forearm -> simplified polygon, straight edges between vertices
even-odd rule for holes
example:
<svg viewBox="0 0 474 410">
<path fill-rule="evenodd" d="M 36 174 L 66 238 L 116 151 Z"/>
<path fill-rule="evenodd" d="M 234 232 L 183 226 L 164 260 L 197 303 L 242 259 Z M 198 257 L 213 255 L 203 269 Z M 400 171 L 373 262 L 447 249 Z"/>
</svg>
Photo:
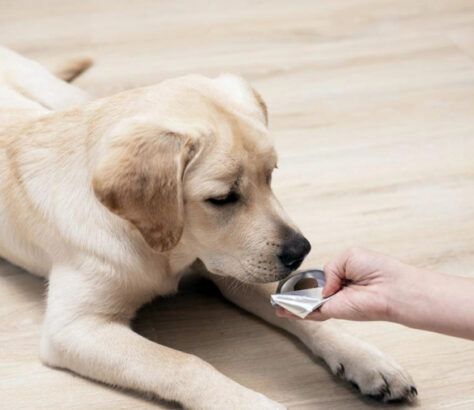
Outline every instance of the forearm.
<svg viewBox="0 0 474 410">
<path fill-rule="evenodd" d="M 445 275 L 410 267 L 403 274 L 403 284 L 398 292 L 392 292 L 388 295 L 390 310 L 390 320 L 410 327 L 427 330 L 470 339 L 474 339 L 474 280 L 455 276 Z"/>
</svg>

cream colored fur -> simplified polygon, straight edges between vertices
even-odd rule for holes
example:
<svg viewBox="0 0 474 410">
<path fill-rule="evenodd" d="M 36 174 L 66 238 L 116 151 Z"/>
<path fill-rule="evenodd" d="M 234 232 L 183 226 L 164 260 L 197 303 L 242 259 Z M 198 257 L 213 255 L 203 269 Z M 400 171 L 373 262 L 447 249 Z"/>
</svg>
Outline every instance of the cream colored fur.
<svg viewBox="0 0 474 410">
<path fill-rule="evenodd" d="M 55 77 L 39 65 L 7 49 L 0 49 L 0 256 L 49 281 L 46 313 L 40 352 L 41 361 L 50 366 L 69 369 L 81 375 L 113 385 L 151 393 L 194 409 L 278 409 L 284 406 L 233 381 L 197 357 L 158 345 L 134 333 L 128 325 L 136 310 L 155 296 L 174 293 L 183 270 L 199 258 L 207 268 L 203 273 L 216 282 L 222 293 L 236 304 L 299 337 L 315 355 L 322 357 L 334 373 L 358 384 L 364 394 L 381 394 L 384 399 L 411 397 L 411 378 L 390 357 L 337 329 L 331 324 L 277 319 L 268 301 L 275 284 L 254 284 L 278 280 L 289 273 L 279 265 L 277 255 L 287 229 L 298 231 L 273 195 L 268 181 L 277 159 L 267 128 L 266 107 L 258 94 L 243 79 L 229 74 L 212 79 L 194 75 L 167 81 L 155 86 L 125 92 L 95 101 L 83 91 Z M 205 200 L 210 197 L 222 197 L 237 186 L 246 203 L 222 210 Z M 65 70 L 64 78 L 75 78 L 74 70 Z M 246 283 L 234 287 L 236 280 Z"/>
</svg>

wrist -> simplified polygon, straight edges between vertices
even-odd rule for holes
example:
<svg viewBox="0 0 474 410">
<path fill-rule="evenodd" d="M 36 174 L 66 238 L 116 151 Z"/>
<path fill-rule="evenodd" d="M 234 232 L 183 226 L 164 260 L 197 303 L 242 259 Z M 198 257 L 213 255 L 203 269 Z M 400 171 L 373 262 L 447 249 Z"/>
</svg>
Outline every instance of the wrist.
<svg viewBox="0 0 474 410">
<path fill-rule="evenodd" d="M 417 316 L 417 312 L 420 306 L 426 306 L 425 299 L 430 296 L 429 287 L 432 278 L 428 278 L 425 271 L 421 269 L 400 263 L 395 274 L 391 278 L 392 282 L 392 286 L 387 287 L 389 290 L 386 296 L 387 304 L 387 320 L 400 324 L 409 325 L 412 318 Z"/>
</svg>

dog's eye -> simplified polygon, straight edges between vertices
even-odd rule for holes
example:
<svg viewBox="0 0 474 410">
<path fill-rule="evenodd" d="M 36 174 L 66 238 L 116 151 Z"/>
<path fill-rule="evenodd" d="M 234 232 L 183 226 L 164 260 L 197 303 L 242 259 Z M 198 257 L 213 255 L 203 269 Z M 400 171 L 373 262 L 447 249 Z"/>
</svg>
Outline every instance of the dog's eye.
<svg viewBox="0 0 474 410">
<path fill-rule="evenodd" d="M 209 198 L 206 201 L 216 206 L 222 206 L 224 205 L 236 203 L 240 198 L 239 194 L 233 191 L 232 191 L 227 194 L 227 195 L 219 197 Z"/>
</svg>

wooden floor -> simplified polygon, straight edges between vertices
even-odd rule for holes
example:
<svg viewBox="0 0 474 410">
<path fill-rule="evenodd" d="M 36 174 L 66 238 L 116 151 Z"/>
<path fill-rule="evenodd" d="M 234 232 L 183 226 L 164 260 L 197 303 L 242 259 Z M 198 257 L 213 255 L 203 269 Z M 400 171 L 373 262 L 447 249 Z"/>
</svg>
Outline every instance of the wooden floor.
<svg viewBox="0 0 474 410">
<path fill-rule="evenodd" d="M 324 264 L 347 246 L 357 244 L 392 254 L 407 262 L 449 273 L 474 277 L 474 4 L 473 0 L 426 1 L 404 0 L 213 1 L 93 0 L 69 1 L 0 0 L 0 42 L 51 67 L 71 56 L 93 56 L 96 65 L 76 83 L 100 97 L 122 89 L 155 83 L 172 76 L 193 72 L 214 75 L 226 71 L 242 74 L 252 81 L 269 105 L 271 127 L 281 159 L 273 184 L 284 205 L 312 242 L 313 250 L 304 267 Z M 237 381 L 295 409 L 330 409 L 409 408 L 405 405 L 385 405 L 360 397 L 356 390 L 335 380 L 320 361 L 312 359 L 300 343 L 223 301 L 212 286 L 199 280 L 186 284 L 183 295 L 155 302 L 141 310 L 135 325 L 137 331 L 157 342 L 197 354 Z M 74 375 L 41 366 L 37 358 L 43 312 L 44 282 L 4 262 L 0 267 L 0 408 L 11 409 L 149 409 L 163 405 L 130 392 L 117 391 Z M 343 325 L 392 355 L 413 374 L 419 393 L 418 409 L 474 409 L 474 343 L 384 323 L 347 323 Z"/>
</svg>

